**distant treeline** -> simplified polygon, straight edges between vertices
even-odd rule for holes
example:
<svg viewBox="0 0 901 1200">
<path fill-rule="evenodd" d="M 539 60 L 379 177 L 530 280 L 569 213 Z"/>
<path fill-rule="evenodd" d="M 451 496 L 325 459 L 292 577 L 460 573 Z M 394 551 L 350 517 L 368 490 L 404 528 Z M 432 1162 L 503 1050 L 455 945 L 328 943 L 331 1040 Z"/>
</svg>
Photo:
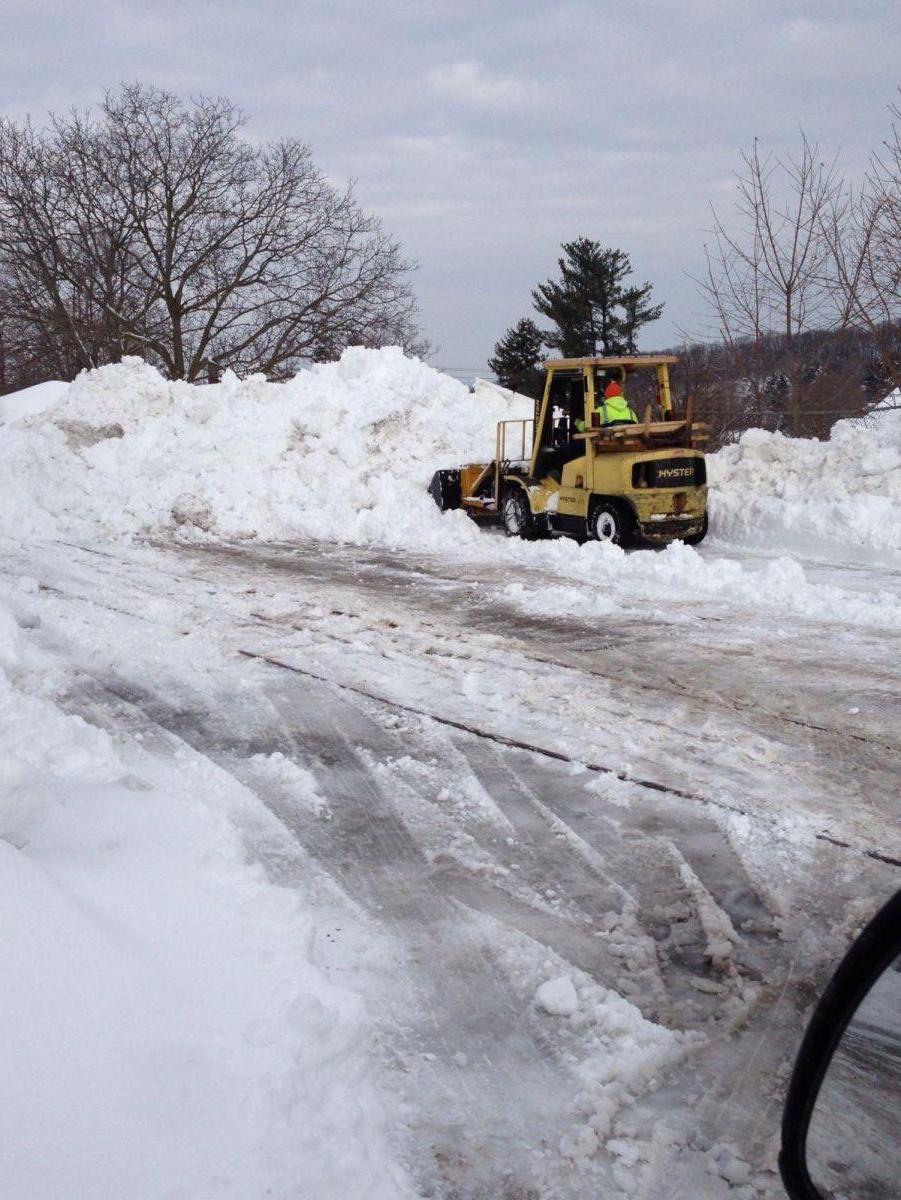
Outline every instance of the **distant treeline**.
<svg viewBox="0 0 901 1200">
<path fill-rule="evenodd" d="M 734 343 L 688 344 L 672 348 L 682 359 L 672 374 L 675 401 L 681 406 L 689 394 L 694 396 L 694 411 L 710 423 L 712 448 L 733 440 L 745 429 L 755 427 L 807 437 L 826 438 L 834 422 L 843 418 L 864 416 L 877 406 L 883 406 L 896 385 L 894 373 L 886 367 L 887 361 L 901 362 L 901 322 L 895 322 L 876 333 L 867 329 L 810 330 L 797 334 L 790 341 L 784 335 L 768 334 L 757 340 L 738 340 Z"/>
</svg>

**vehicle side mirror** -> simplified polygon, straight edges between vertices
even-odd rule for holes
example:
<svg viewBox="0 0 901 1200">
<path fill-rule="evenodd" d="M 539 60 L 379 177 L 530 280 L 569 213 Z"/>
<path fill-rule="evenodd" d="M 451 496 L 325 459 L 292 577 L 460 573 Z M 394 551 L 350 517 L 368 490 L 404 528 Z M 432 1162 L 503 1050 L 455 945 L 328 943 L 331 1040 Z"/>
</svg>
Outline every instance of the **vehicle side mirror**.
<svg viewBox="0 0 901 1200">
<path fill-rule="evenodd" d="M 785 1102 L 779 1169 L 790 1200 L 874 1200 L 898 1196 L 901 1177 L 901 895 L 900 891 L 876 915 L 851 946 L 818 1003 L 799 1049 Z"/>
</svg>

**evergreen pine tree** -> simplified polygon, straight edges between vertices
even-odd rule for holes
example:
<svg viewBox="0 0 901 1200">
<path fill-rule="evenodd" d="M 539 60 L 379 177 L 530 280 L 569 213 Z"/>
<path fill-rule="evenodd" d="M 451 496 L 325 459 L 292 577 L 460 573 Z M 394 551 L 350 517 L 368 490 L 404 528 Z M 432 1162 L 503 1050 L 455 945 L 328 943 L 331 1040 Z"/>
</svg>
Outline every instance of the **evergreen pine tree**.
<svg viewBox="0 0 901 1200">
<path fill-rule="evenodd" d="M 545 342 L 559 351 L 565 357 L 573 357 L 635 353 L 636 338 L 641 326 L 659 318 L 664 306 L 650 304 L 651 284 L 628 288 L 623 283 L 632 272 L 629 254 L 614 248 L 604 248 L 598 243 L 583 236 L 562 245 L 563 255 L 558 261 L 560 280 L 547 280 L 532 292 L 536 310 L 551 320 L 557 328 L 543 334 Z"/>
<path fill-rule="evenodd" d="M 620 336 L 624 348 L 622 353 L 637 354 L 636 336 L 641 327 L 660 318 L 664 305 L 650 303 L 652 285 L 646 281 L 641 287 L 632 287 L 625 290 L 620 301 L 624 314 L 620 324 Z"/>
<path fill-rule="evenodd" d="M 503 338 L 495 345 L 494 355 L 487 363 L 497 377 L 501 385 L 533 398 L 541 395 L 543 387 L 543 375 L 539 367 L 543 342 L 542 333 L 532 319 L 524 318 L 506 332 Z"/>
</svg>

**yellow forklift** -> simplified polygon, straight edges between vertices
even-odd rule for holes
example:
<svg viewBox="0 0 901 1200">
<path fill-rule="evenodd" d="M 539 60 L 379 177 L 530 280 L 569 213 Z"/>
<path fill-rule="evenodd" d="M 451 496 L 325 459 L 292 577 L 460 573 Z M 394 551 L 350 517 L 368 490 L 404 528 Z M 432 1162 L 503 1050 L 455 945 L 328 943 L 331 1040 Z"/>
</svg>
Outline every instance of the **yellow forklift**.
<svg viewBox="0 0 901 1200">
<path fill-rule="evenodd" d="M 528 539 L 552 535 L 607 541 L 622 545 L 631 543 L 662 544 L 678 539 L 694 546 L 707 533 L 706 426 L 693 420 L 690 398 L 683 413 L 674 413 L 668 368 L 679 360 L 669 355 L 565 359 L 546 361 L 545 388 L 531 419 L 498 422 L 494 460 L 436 472 L 428 489 L 442 510 L 461 508 L 478 522 L 501 522 L 507 535 Z M 638 423 L 602 424 L 599 412 L 609 383 L 619 383 L 631 404 L 631 392 L 647 390 L 650 398 Z"/>
</svg>

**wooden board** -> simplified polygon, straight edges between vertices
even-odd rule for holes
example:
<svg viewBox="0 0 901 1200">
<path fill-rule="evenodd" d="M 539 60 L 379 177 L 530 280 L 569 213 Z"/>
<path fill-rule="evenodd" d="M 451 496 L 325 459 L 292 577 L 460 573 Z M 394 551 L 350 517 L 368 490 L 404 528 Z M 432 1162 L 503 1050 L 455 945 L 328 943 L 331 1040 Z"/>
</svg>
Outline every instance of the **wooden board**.
<svg viewBox="0 0 901 1200">
<path fill-rule="evenodd" d="M 596 428 L 572 435 L 576 439 L 593 440 L 599 443 L 621 441 L 639 437 L 652 440 L 657 437 L 665 438 L 682 433 L 694 436 L 707 436 L 707 425 L 700 422 L 690 424 L 684 420 L 676 420 L 615 426 L 614 428 L 604 427 Z"/>
<path fill-rule="evenodd" d="M 632 366 L 639 369 L 654 367 L 658 365 L 675 365 L 680 361 L 679 357 L 674 355 L 635 355 L 631 356 L 589 357 L 544 360 L 543 366 L 547 369 L 561 370 L 582 368 L 588 366 Z"/>
</svg>

